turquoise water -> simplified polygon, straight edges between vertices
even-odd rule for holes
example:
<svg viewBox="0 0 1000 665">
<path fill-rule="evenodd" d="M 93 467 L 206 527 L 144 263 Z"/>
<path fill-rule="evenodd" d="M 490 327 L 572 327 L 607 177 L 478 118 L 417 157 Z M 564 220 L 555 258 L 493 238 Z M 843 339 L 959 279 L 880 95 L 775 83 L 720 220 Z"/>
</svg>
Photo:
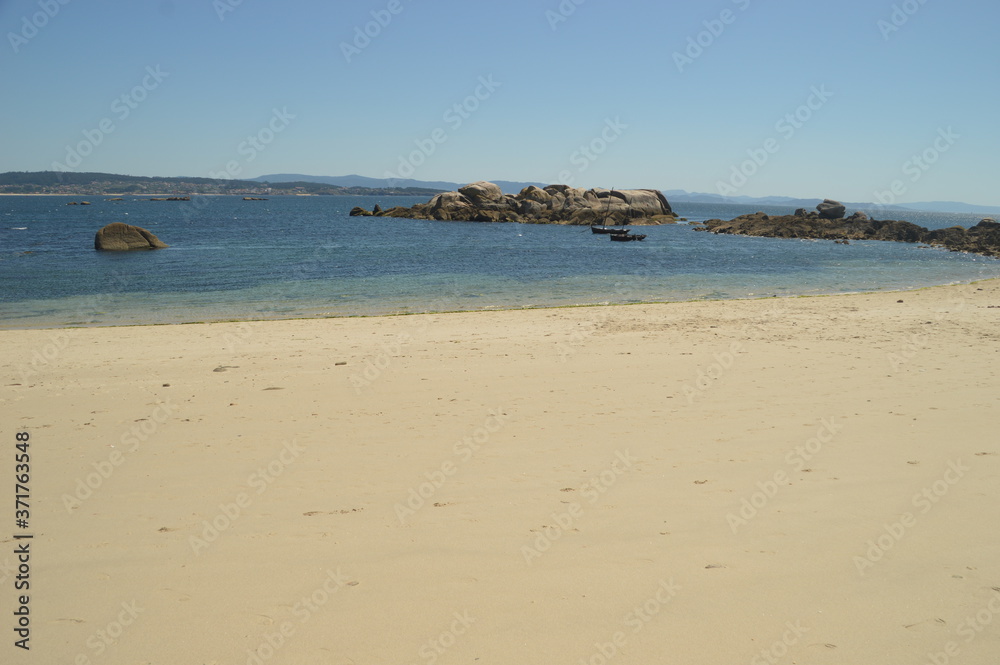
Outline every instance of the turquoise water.
<svg viewBox="0 0 1000 665">
<path fill-rule="evenodd" d="M 855 242 L 846 247 L 832 242 L 717 236 L 701 232 L 686 224 L 642 228 L 649 238 L 643 243 L 616 243 L 578 227 L 426 221 L 348 217 L 351 207 L 410 205 L 427 199 L 407 197 L 272 197 L 269 201 L 247 202 L 238 197 L 197 197 L 191 202 L 153 202 L 128 196 L 124 202 L 108 202 L 102 197 L 4 197 L 0 197 L 0 328 L 36 328 L 70 325 L 117 325 L 215 320 L 367 315 L 418 312 L 818 294 L 900 289 L 1000 276 L 1000 261 L 900 243 Z M 109 253 L 93 251 L 93 236 L 100 227 L 115 220 L 146 227 L 172 247 L 154 252 Z M 678 204 L 675 211 L 693 221 L 714 217 L 729 218 L 756 210 L 736 205 Z M 978 223 L 979 216 L 908 212 L 904 219 L 931 228 Z M 791 208 L 767 207 L 768 214 L 791 213 Z M 90 200 L 91 206 L 66 206 L 69 200 Z"/>
</svg>

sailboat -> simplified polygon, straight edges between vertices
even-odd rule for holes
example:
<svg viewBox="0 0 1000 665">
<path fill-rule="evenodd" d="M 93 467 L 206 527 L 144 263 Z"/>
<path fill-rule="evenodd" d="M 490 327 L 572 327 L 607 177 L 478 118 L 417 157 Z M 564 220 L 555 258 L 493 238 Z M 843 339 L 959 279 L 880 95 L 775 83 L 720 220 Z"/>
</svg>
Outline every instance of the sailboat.
<svg viewBox="0 0 1000 665">
<path fill-rule="evenodd" d="M 623 218 L 621 230 L 609 236 L 612 241 L 622 242 L 635 241 L 641 241 L 648 237 L 644 234 L 631 234 L 629 229 L 624 228 L 625 222 Z M 626 219 L 631 219 L 632 215 L 631 199 L 628 199 L 628 208 L 626 214 Z"/>
<path fill-rule="evenodd" d="M 607 226 L 608 215 L 610 208 L 611 199 L 614 192 L 613 187 L 608 196 L 608 200 L 605 213 L 604 223 L 601 225 L 597 225 L 591 224 L 591 229 L 592 233 L 597 234 L 626 235 L 629 233 L 629 229 L 622 227 Z"/>
</svg>

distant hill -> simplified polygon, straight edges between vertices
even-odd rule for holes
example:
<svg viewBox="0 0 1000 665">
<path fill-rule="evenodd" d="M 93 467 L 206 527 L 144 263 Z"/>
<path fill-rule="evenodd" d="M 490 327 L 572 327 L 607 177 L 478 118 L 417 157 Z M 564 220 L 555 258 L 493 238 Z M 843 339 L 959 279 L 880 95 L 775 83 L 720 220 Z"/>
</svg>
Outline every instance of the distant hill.
<svg viewBox="0 0 1000 665">
<path fill-rule="evenodd" d="M 316 176 L 301 174 L 270 174 L 250 179 L 256 182 L 278 183 L 297 182 L 307 182 L 324 184 L 342 187 L 366 187 L 373 188 L 396 187 L 414 187 L 444 191 L 452 191 L 460 186 L 455 183 L 439 181 L 396 180 L 380 179 L 357 175 L 337 176 Z"/>
<path fill-rule="evenodd" d="M 737 204 L 778 205 L 815 208 L 823 199 L 806 199 L 778 196 L 761 197 L 739 196 L 724 196 L 716 194 L 689 192 L 682 190 L 664 190 L 664 194 L 671 202 Z"/>
<path fill-rule="evenodd" d="M 439 188 L 412 187 L 403 185 L 388 186 L 379 181 L 377 186 L 337 185 L 306 181 L 263 182 L 247 180 L 216 179 L 199 177 L 151 177 L 89 172 L 68 172 L 46 171 L 42 172 L 9 172 L 0 174 L 0 193 L 18 194 L 91 195 L 120 194 L 146 195 L 151 193 L 272 195 L 291 194 L 332 195 L 431 196 L 443 190 Z"/>
<path fill-rule="evenodd" d="M 664 190 L 664 194 L 671 203 L 708 203 L 754 205 L 779 205 L 812 209 L 823 200 L 818 198 L 808 199 L 778 196 L 760 197 L 738 196 L 722 196 L 717 194 L 688 192 L 684 190 Z M 982 206 L 957 202 L 936 201 L 938 202 L 927 202 L 909 203 L 898 205 L 881 205 L 870 202 L 843 202 L 849 209 L 864 210 L 886 210 L 981 214 L 995 216 L 1000 213 L 1000 206 Z"/>
<path fill-rule="evenodd" d="M 365 187 L 378 188 L 395 187 L 432 189 L 446 191 L 455 191 L 467 183 L 459 183 L 443 181 L 422 181 L 410 179 L 378 179 L 358 175 L 338 176 L 313 176 L 301 174 L 270 174 L 251 179 L 258 182 L 280 183 L 293 181 L 306 182 L 312 182 L 345 187 Z M 517 194 L 525 187 L 532 185 L 543 187 L 550 183 L 489 180 L 499 186 L 505 194 Z"/>
<path fill-rule="evenodd" d="M 215 179 L 202 177 L 152 177 L 90 172 L 67 172 L 0 172 L 0 193 L 25 194 L 97 195 L 114 193 L 142 195 L 150 193 L 276 195 L 284 194 L 410 196 L 431 196 L 442 191 L 453 191 L 467 183 L 405 179 L 396 180 L 373 178 L 358 175 L 338 176 L 312 176 L 301 174 L 272 174 L 244 180 Z M 662 191 L 671 203 L 703 203 L 801 207 L 813 210 L 822 200 L 817 198 L 727 196 L 673 189 Z M 1000 217 L 1000 206 L 985 206 L 949 201 L 932 201 L 883 206 L 872 203 L 843 202 L 850 210 L 877 211 L 885 210 L 980 214 L 986 217 Z M 543 187 L 550 183 L 493 180 L 506 194 L 516 194 L 529 185 Z"/>
<path fill-rule="evenodd" d="M 748 205 L 800 207 L 812 210 L 824 199 L 814 198 L 807 199 L 781 196 L 755 197 L 745 196 L 725 196 L 708 193 L 694 193 L 683 190 L 668 190 L 663 192 L 669 201 L 677 203 L 708 203 Z M 856 203 L 844 202 L 845 205 L 851 208 L 873 208 L 876 204 L 870 203 Z M 886 209 L 906 210 L 907 208 L 900 206 L 879 206 Z"/>
<path fill-rule="evenodd" d="M 1000 212 L 1000 206 L 983 206 L 970 204 L 959 202 L 936 201 L 932 202 L 907 203 L 905 207 L 915 210 L 933 212 L 951 212 L 962 213 L 983 214 L 995 218 Z"/>
<path fill-rule="evenodd" d="M 409 179 L 392 180 L 372 178 L 358 175 L 338 176 L 313 176 L 301 174 L 270 174 L 251 179 L 260 182 L 278 183 L 295 181 L 320 183 L 344 187 L 400 187 L 427 188 L 437 190 L 454 191 L 466 184 L 446 181 L 424 181 Z M 662 190 L 670 203 L 704 203 L 802 207 L 812 210 L 823 201 L 819 198 L 801 198 L 782 196 L 755 197 L 747 196 L 723 196 L 718 194 L 691 192 L 684 190 Z M 1000 206 L 981 206 L 957 202 L 936 202 L 908 203 L 904 205 L 880 205 L 870 202 L 843 202 L 847 207 L 854 210 L 886 210 L 970 213 L 994 216 L 1000 213 Z M 516 194 L 529 185 L 543 187 L 552 183 L 489 180 L 499 186 L 505 194 Z"/>
</svg>

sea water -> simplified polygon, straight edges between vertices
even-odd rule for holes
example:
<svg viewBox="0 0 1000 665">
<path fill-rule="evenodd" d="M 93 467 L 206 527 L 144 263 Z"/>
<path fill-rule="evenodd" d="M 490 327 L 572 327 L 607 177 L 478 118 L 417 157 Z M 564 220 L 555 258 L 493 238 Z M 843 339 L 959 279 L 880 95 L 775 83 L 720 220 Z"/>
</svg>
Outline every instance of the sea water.
<svg viewBox="0 0 1000 665">
<path fill-rule="evenodd" d="M 155 201 L 131 196 L 117 203 L 104 197 L 0 196 L 0 328 L 21 328 L 341 316 L 802 295 L 903 289 L 1000 277 L 1000 260 L 894 242 L 856 241 L 846 246 L 827 241 L 757 238 L 708 234 L 686 224 L 635 228 L 648 236 L 644 242 L 614 243 L 584 227 L 500 223 L 446 222 L 348 216 L 351 207 L 410 205 L 427 200 L 423 197 L 274 196 L 263 202 L 228 196 L 193 197 L 192 201 Z M 96 252 L 93 245 L 95 231 L 116 220 L 144 227 L 171 246 L 166 250 L 136 252 Z M 915 212 L 879 214 L 879 218 L 902 218 L 928 228 L 975 225 L 980 216 Z M 759 209 L 737 205 L 677 204 L 674 211 L 691 221 L 733 217 Z M 792 208 L 765 207 L 768 214 L 789 214 Z M 65 205 L 85 199 L 92 205 Z"/>
</svg>

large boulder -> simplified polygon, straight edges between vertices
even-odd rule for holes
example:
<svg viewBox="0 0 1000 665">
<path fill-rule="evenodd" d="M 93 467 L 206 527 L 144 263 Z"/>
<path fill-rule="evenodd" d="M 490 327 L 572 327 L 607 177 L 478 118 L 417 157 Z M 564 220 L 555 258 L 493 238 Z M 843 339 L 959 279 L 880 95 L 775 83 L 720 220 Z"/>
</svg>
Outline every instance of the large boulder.
<svg viewBox="0 0 1000 665">
<path fill-rule="evenodd" d="M 541 203 L 535 200 L 530 199 L 526 199 L 521 201 L 518 208 L 518 212 L 520 215 L 531 216 L 540 216 L 544 209 Z"/>
<path fill-rule="evenodd" d="M 821 218 L 828 219 L 842 219 L 846 213 L 846 206 L 837 201 L 826 199 L 816 207 Z"/>
<path fill-rule="evenodd" d="M 99 230 L 95 236 L 95 250 L 116 251 L 145 250 L 170 247 L 158 239 L 154 234 L 143 228 L 122 223 L 116 222 L 107 225 Z"/>
<path fill-rule="evenodd" d="M 480 181 L 461 187 L 458 191 L 470 201 L 474 205 L 481 205 L 485 203 L 495 203 L 503 200 L 503 193 L 500 187 L 496 184 L 483 181 Z"/>
<path fill-rule="evenodd" d="M 440 220 L 444 220 L 463 219 L 466 215 L 470 215 L 474 209 L 472 203 L 462 194 L 458 192 L 447 192 L 434 196 L 427 205 L 429 208 L 430 218 Z"/>
<path fill-rule="evenodd" d="M 672 210 L 668 202 L 660 190 L 640 189 L 642 190 L 630 190 L 626 191 L 626 197 L 631 208 L 631 214 L 638 216 L 651 216 L 668 214 L 672 214 Z"/>
<path fill-rule="evenodd" d="M 548 192 L 534 185 L 531 185 L 523 189 L 522 189 L 517 198 L 524 200 L 533 201 L 542 204 L 547 203 L 551 198 L 551 194 Z"/>
</svg>

